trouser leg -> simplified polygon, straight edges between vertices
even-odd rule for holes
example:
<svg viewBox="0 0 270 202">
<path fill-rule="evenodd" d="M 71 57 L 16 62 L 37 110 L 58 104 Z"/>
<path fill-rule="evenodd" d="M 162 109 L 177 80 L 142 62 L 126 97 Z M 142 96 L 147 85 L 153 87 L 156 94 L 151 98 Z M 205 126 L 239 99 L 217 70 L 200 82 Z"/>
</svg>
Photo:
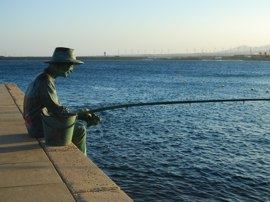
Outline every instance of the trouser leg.
<svg viewBox="0 0 270 202">
<path fill-rule="evenodd" d="M 86 155 L 86 135 L 87 131 L 85 125 L 79 121 L 78 120 L 75 124 L 74 129 L 72 141 L 78 148 L 80 150 Z"/>
</svg>

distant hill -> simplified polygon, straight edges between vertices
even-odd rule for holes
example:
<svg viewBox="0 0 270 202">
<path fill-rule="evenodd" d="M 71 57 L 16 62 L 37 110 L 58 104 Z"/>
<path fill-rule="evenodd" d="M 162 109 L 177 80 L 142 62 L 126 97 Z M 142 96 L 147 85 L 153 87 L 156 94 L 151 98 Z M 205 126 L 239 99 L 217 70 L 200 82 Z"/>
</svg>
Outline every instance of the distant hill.
<svg viewBox="0 0 270 202">
<path fill-rule="evenodd" d="M 270 56 L 270 45 L 261 46 L 257 47 L 253 47 L 245 45 L 226 50 L 214 52 L 206 52 L 184 53 L 177 53 L 163 54 L 138 54 L 122 55 L 100 56 L 77 56 L 82 59 L 105 60 L 119 60 L 142 59 L 160 59 L 158 58 L 167 59 L 191 59 L 198 60 L 203 59 L 225 57 L 228 59 L 237 59 L 242 58 L 246 59 L 247 57 L 250 59 L 256 59 L 262 60 L 266 59 L 269 60 Z M 49 60 L 50 57 L 46 56 L 42 56 L 38 57 L 36 56 L 20 57 L 10 56 L 6 57 L 4 56 L 0 56 L 0 60 L 12 60 L 16 59 L 35 60 Z"/>
<path fill-rule="evenodd" d="M 230 55 L 254 55 L 265 54 L 266 51 L 267 55 L 270 55 L 270 45 L 266 45 L 266 46 L 253 47 L 249 46 L 241 46 L 234 48 L 223 51 L 216 52 L 219 54 Z"/>
</svg>

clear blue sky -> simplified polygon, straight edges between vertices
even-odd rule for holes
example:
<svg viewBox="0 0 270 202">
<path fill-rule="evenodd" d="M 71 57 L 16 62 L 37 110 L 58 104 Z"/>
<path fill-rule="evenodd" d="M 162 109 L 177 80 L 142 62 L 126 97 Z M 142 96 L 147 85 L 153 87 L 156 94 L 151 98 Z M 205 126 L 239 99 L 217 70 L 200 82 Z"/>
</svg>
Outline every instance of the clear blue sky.
<svg viewBox="0 0 270 202">
<path fill-rule="evenodd" d="M 182 52 L 198 50 L 212 50 L 225 49 L 242 45 L 258 46 L 270 44 L 270 0 L 75 0 L 0 0 L 0 55 L 28 56 L 32 55 L 49 56 L 56 46 L 65 46 L 75 48 L 78 55 L 96 55 L 101 54 L 105 51 L 110 54 L 139 53 Z"/>
</svg>

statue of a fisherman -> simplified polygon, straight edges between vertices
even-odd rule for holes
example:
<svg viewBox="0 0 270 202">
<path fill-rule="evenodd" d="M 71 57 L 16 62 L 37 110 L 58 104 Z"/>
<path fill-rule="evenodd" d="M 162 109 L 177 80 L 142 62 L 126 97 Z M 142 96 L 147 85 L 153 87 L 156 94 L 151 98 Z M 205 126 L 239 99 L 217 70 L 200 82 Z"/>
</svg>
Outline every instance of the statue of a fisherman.
<svg viewBox="0 0 270 202">
<path fill-rule="evenodd" d="M 58 77 L 67 77 L 73 70 L 75 65 L 83 64 L 83 62 L 76 59 L 73 49 L 62 47 L 57 47 L 54 52 L 51 59 L 52 60 L 45 62 L 49 64 L 43 73 L 39 74 L 35 79 L 29 86 L 25 94 L 24 103 L 24 112 L 23 112 L 26 125 L 29 135 L 34 138 L 43 138 L 44 136 L 41 113 L 43 108 L 47 108 L 47 111 L 51 114 L 57 117 L 65 116 L 70 113 L 68 109 L 60 104 L 57 94 L 55 84 L 55 79 Z M 84 124 L 80 120 L 86 121 L 88 125 L 96 125 L 100 121 L 98 117 L 93 113 L 86 109 L 81 109 L 77 114 L 79 120 L 75 123 L 72 141 L 85 155 L 86 153 L 86 128 Z"/>
</svg>

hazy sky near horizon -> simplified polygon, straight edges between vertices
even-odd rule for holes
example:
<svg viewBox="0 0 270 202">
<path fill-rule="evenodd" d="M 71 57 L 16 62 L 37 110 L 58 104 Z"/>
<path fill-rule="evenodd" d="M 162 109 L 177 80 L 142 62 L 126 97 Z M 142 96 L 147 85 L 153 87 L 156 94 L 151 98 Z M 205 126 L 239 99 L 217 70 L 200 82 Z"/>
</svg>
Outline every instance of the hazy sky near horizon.
<svg viewBox="0 0 270 202">
<path fill-rule="evenodd" d="M 77 55 L 101 55 L 105 51 L 109 54 L 164 53 L 178 53 L 198 51 L 211 51 L 225 49 L 243 45 L 260 46 L 270 44 L 270 0 L 264 0 L 76 0 L 47 0 L 43 1 L 33 0 L 0 0 L 0 55 L 25 56 L 50 56 L 55 46 L 65 46 L 75 48 Z"/>
</svg>

